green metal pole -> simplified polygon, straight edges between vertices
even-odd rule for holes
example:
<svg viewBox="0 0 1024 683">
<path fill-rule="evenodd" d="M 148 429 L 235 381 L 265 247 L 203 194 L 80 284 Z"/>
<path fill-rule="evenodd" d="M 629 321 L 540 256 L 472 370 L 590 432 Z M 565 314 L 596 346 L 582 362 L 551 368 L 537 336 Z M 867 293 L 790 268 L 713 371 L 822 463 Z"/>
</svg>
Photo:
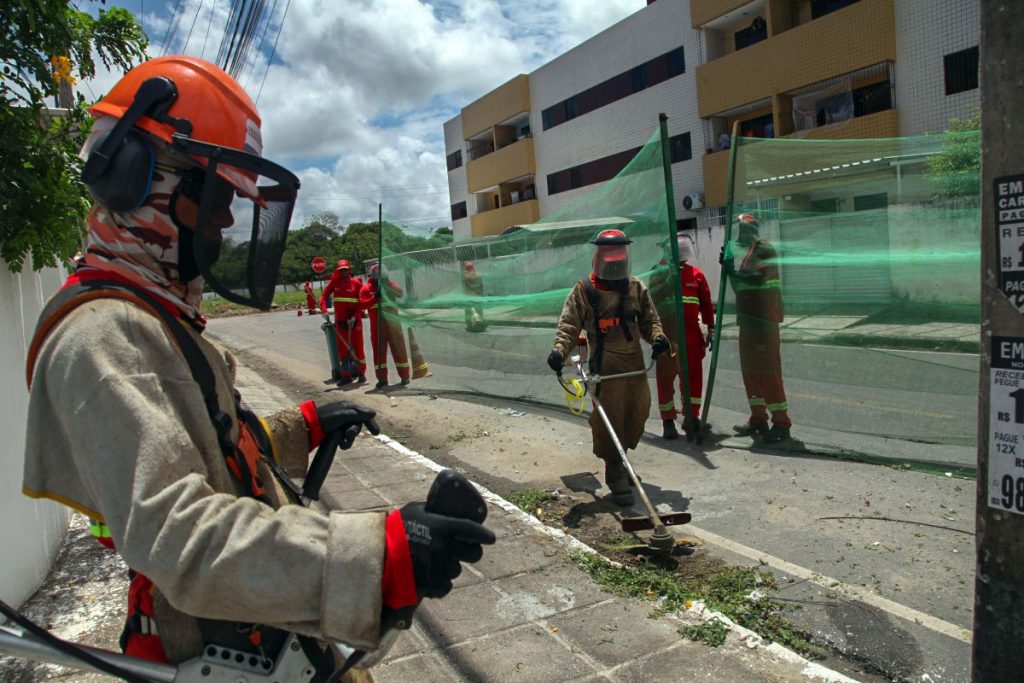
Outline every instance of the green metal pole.
<svg viewBox="0 0 1024 683">
<path fill-rule="evenodd" d="M 693 427 L 691 391 L 691 384 L 688 372 L 686 330 L 682 297 L 681 271 L 680 267 L 672 175 L 667 123 L 667 114 L 659 113 L 659 121 L 668 221 L 668 237 L 672 260 L 669 276 L 670 287 L 673 294 L 673 305 L 678 323 L 679 351 L 678 366 L 682 382 L 682 402 L 684 414 L 683 421 L 684 429 L 691 438 L 695 438 Z"/>
<path fill-rule="evenodd" d="M 377 282 L 377 337 L 375 346 L 376 354 L 374 359 L 375 367 L 375 374 L 380 382 L 377 366 L 382 358 L 383 325 L 385 324 L 383 301 L 386 289 L 382 282 L 384 274 L 382 265 L 383 243 L 382 203 L 378 203 L 378 256 L 377 273 L 378 277 Z M 386 361 L 382 369 L 386 371 Z"/>
<path fill-rule="evenodd" d="M 702 416 L 702 424 L 707 424 L 708 416 L 716 373 L 718 356 L 721 344 L 721 333 L 727 278 L 725 263 L 732 256 L 728 253 L 728 247 L 731 240 L 731 228 L 733 220 L 734 202 L 734 189 L 737 149 L 739 141 L 738 130 L 739 122 L 734 123 L 730 148 L 727 190 L 727 211 L 725 219 L 723 242 L 723 262 L 721 266 L 717 307 L 715 313 L 715 324 L 711 366 L 709 370 L 708 382 L 704 394 Z"/>
</svg>

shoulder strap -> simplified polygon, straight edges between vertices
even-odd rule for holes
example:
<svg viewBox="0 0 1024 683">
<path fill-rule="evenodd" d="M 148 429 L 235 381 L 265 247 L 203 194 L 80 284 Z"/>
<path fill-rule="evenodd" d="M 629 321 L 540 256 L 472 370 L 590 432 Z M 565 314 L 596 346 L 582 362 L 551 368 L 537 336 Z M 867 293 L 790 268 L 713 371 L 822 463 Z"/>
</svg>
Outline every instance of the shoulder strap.
<svg viewBox="0 0 1024 683">
<path fill-rule="evenodd" d="M 90 280 L 65 287 L 56 294 L 43 310 L 31 343 L 26 366 L 27 378 L 30 386 L 39 350 L 48 333 L 70 312 L 89 301 L 102 298 L 120 299 L 132 303 L 158 318 L 175 341 L 187 364 L 194 381 L 199 386 L 207 413 L 216 432 L 218 441 L 232 474 L 242 482 L 250 496 L 262 500 L 265 490 L 254 463 L 250 462 L 230 438 L 232 418 L 220 408 L 216 390 L 215 376 L 207 359 L 196 342 L 189 334 L 177 317 L 165 308 L 151 295 L 140 288 L 113 280 Z"/>
<path fill-rule="evenodd" d="M 603 352 L 604 338 L 605 334 L 601 327 L 599 322 L 598 303 L 598 295 L 596 287 L 589 276 L 579 280 L 586 293 L 591 308 L 594 321 L 594 327 L 596 334 L 594 353 L 589 357 L 588 364 L 591 373 L 600 374 L 601 364 L 603 356 Z M 600 390 L 600 383 L 596 389 Z"/>
</svg>

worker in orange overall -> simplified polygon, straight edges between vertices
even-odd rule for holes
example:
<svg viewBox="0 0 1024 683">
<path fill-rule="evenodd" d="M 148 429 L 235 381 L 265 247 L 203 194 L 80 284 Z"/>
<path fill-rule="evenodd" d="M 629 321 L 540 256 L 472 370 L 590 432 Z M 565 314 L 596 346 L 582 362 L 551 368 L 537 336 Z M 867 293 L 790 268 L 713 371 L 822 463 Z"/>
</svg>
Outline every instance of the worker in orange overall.
<svg viewBox="0 0 1024 683">
<path fill-rule="evenodd" d="M 364 352 L 359 299 L 361 285 L 359 279 L 351 277 L 351 269 L 348 260 L 342 259 L 337 262 L 337 269 L 331 276 L 321 295 L 320 306 L 321 312 L 327 313 L 327 299 L 332 296 L 335 314 L 335 327 L 339 357 L 344 358 L 354 356 L 358 363 L 358 382 L 365 382 L 366 361 Z M 353 369 L 349 363 L 342 362 L 339 384 L 347 384 L 353 381 Z"/>
<path fill-rule="evenodd" d="M 686 343 L 686 358 L 690 396 L 690 406 L 692 419 L 688 424 L 684 418 L 683 425 L 689 438 L 694 438 L 700 431 L 699 417 L 702 403 L 703 373 L 703 359 L 712 342 L 715 311 L 707 281 L 702 271 L 690 263 L 694 258 L 693 242 L 691 236 L 683 234 L 678 237 L 680 275 Z M 677 355 L 664 354 L 658 357 L 656 368 L 656 376 L 659 410 L 663 423 L 663 439 L 672 440 L 680 437 L 675 425 L 674 381 L 678 378 L 681 395 L 685 388 L 679 365 L 682 359 Z M 679 329 L 673 305 L 666 305 L 662 318 L 665 332 L 674 345 L 678 345 Z M 702 335 L 697 314 L 708 330 L 707 335 Z M 666 297 L 657 296 L 659 300 L 672 301 Z"/>
<path fill-rule="evenodd" d="M 402 328 L 398 316 L 398 311 L 393 302 L 404 295 L 404 290 L 396 283 L 381 276 L 378 264 L 372 264 L 368 276 L 368 282 L 362 288 L 359 295 L 360 305 L 369 310 L 372 348 L 377 381 L 375 389 L 380 389 L 388 385 L 388 348 L 390 346 L 402 387 L 410 383 L 410 365 Z M 384 316 L 382 321 L 378 316 L 383 312 Z"/>
</svg>

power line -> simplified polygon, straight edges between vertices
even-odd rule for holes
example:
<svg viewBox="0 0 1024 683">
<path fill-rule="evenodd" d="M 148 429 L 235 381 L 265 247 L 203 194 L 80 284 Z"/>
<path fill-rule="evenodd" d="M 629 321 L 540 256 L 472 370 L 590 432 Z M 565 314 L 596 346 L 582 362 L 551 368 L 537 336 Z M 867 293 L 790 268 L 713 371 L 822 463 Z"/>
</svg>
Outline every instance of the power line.
<svg viewBox="0 0 1024 683">
<path fill-rule="evenodd" d="M 256 67 L 259 55 L 261 54 L 265 43 L 266 37 L 273 19 L 275 13 L 278 0 L 275 0 L 268 15 L 263 27 L 263 32 L 258 46 L 256 50 L 253 54 L 252 66 L 248 70 L 243 88 L 247 88 L 250 79 Z"/>
<path fill-rule="evenodd" d="M 217 0 L 213 0 L 212 6 L 210 12 L 210 16 L 201 54 L 201 58 L 205 59 L 205 53 L 209 37 L 213 19 L 216 13 Z"/>
<path fill-rule="evenodd" d="M 277 45 L 280 38 L 290 5 L 291 0 L 287 1 L 281 22 L 278 28 L 277 35 L 275 39 L 271 55 L 267 63 L 267 67 L 256 98 L 256 104 L 258 104 L 269 70 L 276 52 Z"/>
<path fill-rule="evenodd" d="M 200 0 L 200 2 L 186 38 L 182 52 L 186 52 L 192 33 L 201 11 L 205 0 Z"/>
<path fill-rule="evenodd" d="M 177 0 L 176 4 L 166 30 L 165 35 L 161 43 L 161 55 L 165 54 L 166 48 L 173 24 L 182 4 L 182 0 Z"/>
</svg>

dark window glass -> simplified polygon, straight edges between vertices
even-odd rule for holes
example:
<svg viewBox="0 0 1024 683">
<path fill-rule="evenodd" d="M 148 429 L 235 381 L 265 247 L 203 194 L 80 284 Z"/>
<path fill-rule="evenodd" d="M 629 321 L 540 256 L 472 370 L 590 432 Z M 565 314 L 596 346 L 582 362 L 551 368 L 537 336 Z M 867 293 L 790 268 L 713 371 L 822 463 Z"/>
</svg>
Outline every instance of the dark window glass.
<svg viewBox="0 0 1024 683">
<path fill-rule="evenodd" d="M 685 71 L 684 49 L 680 47 L 667 54 L 668 64 L 668 68 L 669 78 L 683 74 Z"/>
<path fill-rule="evenodd" d="M 853 89 L 854 111 L 854 116 L 859 117 L 891 109 L 892 103 L 890 83 L 886 81 Z"/>
<path fill-rule="evenodd" d="M 843 8 L 856 3 L 859 0 L 811 0 L 811 11 L 812 19 L 816 19 Z"/>
<path fill-rule="evenodd" d="M 814 213 L 834 213 L 838 212 L 838 204 L 839 200 L 836 198 L 829 198 L 825 199 L 813 200 L 810 203 L 810 210 Z"/>
<path fill-rule="evenodd" d="M 670 153 L 670 159 L 672 163 L 688 160 L 692 158 L 691 141 L 690 133 L 689 132 L 674 136 L 669 139 Z"/>
<path fill-rule="evenodd" d="M 766 115 L 740 122 L 739 135 L 745 137 L 768 138 L 774 137 L 774 128 L 772 114 L 766 114 Z"/>
<path fill-rule="evenodd" d="M 446 157 L 447 163 L 447 170 L 451 171 L 462 166 L 462 150 L 457 150 Z"/>
<path fill-rule="evenodd" d="M 570 188 L 575 189 L 583 186 L 583 166 L 577 166 L 570 169 Z"/>
<path fill-rule="evenodd" d="M 859 211 L 879 209 L 883 209 L 888 207 L 888 198 L 886 192 L 876 194 L 857 196 L 854 199 L 854 210 Z"/>
<path fill-rule="evenodd" d="M 734 34 L 735 48 L 737 51 L 767 39 L 767 25 L 763 18 L 757 16 L 750 27 L 738 31 Z"/>
<path fill-rule="evenodd" d="M 697 229 L 697 221 L 696 217 L 689 217 L 689 218 L 676 219 L 677 232 L 690 231 Z"/>
<path fill-rule="evenodd" d="M 547 130 L 575 118 L 622 99 L 636 92 L 649 88 L 670 78 L 683 74 L 685 70 L 684 50 L 680 47 L 585 90 L 542 111 L 542 129 Z"/>
<path fill-rule="evenodd" d="M 636 93 L 646 88 L 646 82 L 644 66 L 638 66 L 631 70 L 632 88 L 632 92 Z"/>
<path fill-rule="evenodd" d="M 576 96 L 568 98 L 564 103 L 565 115 L 565 120 L 570 120 L 579 116 L 578 103 Z"/>
<path fill-rule="evenodd" d="M 949 95 L 967 91 L 978 88 L 979 47 L 974 47 L 944 56 L 945 94 Z"/>
<path fill-rule="evenodd" d="M 453 205 L 451 205 L 451 212 L 452 220 L 457 220 L 461 218 L 465 218 L 467 215 L 467 203 L 464 201 Z"/>
</svg>

